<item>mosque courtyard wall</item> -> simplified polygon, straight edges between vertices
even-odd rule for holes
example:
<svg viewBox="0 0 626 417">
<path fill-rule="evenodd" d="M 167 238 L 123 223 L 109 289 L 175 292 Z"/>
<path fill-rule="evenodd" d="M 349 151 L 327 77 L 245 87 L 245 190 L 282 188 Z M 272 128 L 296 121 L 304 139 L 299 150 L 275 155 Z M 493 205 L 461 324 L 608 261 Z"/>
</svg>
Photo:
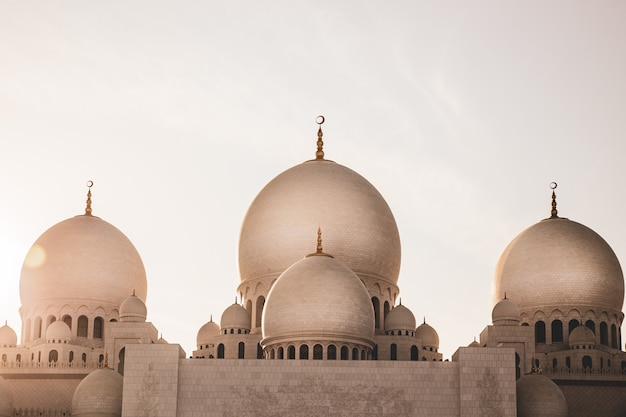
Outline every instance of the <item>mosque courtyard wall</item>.
<svg viewBox="0 0 626 417">
<path fill-rule="evenodd" d="M 514 350 L 505 348 L 460 348 L 451 362 L 427 361 L 406 362 L 402 361 L 370 361 L 185 359 L 183 350 L 177 345 L 127 345 L 122 416 L 167 416 L 190 417 L 223 416 L 254 417 L 337 416 L 392 416 L 397 417 L 440 416 L 455 417 L 516 416 L 516 384 L 514 364 Z"/>
</svg>

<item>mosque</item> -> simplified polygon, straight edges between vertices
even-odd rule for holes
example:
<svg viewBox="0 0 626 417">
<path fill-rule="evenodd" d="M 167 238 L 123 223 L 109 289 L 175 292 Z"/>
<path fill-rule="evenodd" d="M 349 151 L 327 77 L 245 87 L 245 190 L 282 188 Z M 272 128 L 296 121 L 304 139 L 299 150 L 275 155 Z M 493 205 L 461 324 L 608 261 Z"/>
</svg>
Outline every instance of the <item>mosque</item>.
<svg viewBox="0 0 626 417">
<path fill-rule="evenodd" d="M 158 329 L 146 319 L 147 278 L 140 255 L 123 232 L 92 213 L 91 182 L 85 212 L 54 225 L 37 239 L 25 258 L 20 279 L 21 338 L 7 323 L 0 328 L 0 417 L 115 416 L 199 417 L 204 416 L 413 416 L 626 417 L 626 354 L 622 349 L 624 280 L 620 264 L 611 247 L 589 227 L 559 216 L 554 188 L 550 216 L 525 229 L 504 250 L 495 270 L 492 322 L 481 331 L 479 340 L 458 348 L 450 361 L 442 361 L 438 332 L 425 321 L 418 324 L 412 312 L 400 303 L 398 281 L 401 256 L 400 236 L 391 210 L 379 192 L 367 180 L 349 168 L 325 158 L 320 117 L 315 158 L 281 172 L 260 191 L 246 213 L 240 233 L 238 297 L 216 323 L 211 318 L 198 330 L 196 349 L 190 354 L 158 337 Z"/>
</svg>

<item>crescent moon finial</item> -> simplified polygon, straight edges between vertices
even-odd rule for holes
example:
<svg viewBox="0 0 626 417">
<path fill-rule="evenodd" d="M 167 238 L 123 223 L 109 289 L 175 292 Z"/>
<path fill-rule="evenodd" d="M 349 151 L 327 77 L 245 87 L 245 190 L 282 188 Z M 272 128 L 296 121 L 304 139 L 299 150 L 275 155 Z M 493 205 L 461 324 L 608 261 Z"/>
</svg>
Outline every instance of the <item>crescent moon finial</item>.
<svg viewBox="0 0 626 417">
<path fill-rule="evenodd" d="M 323 142 L 322 138 L 323 134 L 321 126 L 325 121 L 325 117 L 321 115 L 316 118 L 316 122 L 319 126 L 317 136 L 318 136 L 317 143 L 316 160 L 324 160 Z"/>
<path fill-rule="evenodd" d="M 92 194 L 91 193 L 91 188 L 94 184 L 93 180 L 89 180 L 86 184 L 88 188 L 87 198 L 86 202 L 85 215 L 90 216 L 92 215 L 92 211 L 91 204 L 92 203 L 91 198 Z"/>
<path fill-rule="evenodd" d="M 558 184 L 555 182 L 551 182 L 550 185 L 550 189 L 552 189 L 552 193 L 551 212 L 551 217 L 549 218 L 558 218 L 557 204 L 556 199 L 555 189 L 556 189 Z"/>
</svg>

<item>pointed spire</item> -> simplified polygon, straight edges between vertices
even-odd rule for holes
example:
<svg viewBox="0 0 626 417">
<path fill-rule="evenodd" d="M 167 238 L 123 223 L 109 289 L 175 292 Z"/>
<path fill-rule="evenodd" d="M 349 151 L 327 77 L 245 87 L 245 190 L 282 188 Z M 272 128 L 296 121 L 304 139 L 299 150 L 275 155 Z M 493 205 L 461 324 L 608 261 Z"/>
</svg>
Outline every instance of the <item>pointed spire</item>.
<svg viewBox="0 0 626 417">
<path fill-rule="evenodd" d="M 504 293 L 504 300 L 508 299 L 507 298 L 507 295 L 505 291 Z"/>
<path fill-rule="evenodd" d="M 423 324 L 426 324 L 426 320 L 424 315 L 423 322 Z"/>
<path fill-rule="evenodd" d="M 213 322 L 212 317 L 212 313 L 210 316 L 210 322 Z"/>
<path fill-rule="evenodd" d="M 324 116 L 319 115 L 316 119 L 316 122 L 319 126 L 317 134 L 318 140 L 317 138 L 317 143 L 316 160 L 324 160 L 323 142 L 322 138 L 323 134 L 321 126 L 324 122 L 325 120 Z"/>
<path fill-rule="evenodd" d="M 399 301 L 399 305 L 402 305 L 402 300 L 400 296 Z"/>
<path fill-rule="evenodd" d="M 322 237 L 321 227 L 318 227 L 317 236 L 317 240 L 316 251 L 317 252 L 306 255 L 305 257 L 316 256 L 325 256 L 333 258 L 333 256 L 323 252 Z"/>
<path fill-rule="evenodd" d="M 91 204 L 92 203 L 91 198 L 92 194 L 91 193 L 91 188 L 94 184 L 94 182 L 90 180 L 86 184 L 88 188 L 87 198 L 86 202 L 85 215 L 90 216 L 92 215 L 92 211 Z"/>
<path fill-rule="evenodd" d="M 132 296 L 136 296 L 136 293 L 134 288 L 133 291 Z"/>
<path fill-rule="evenodd" d="M 556 195 L 554 190 L 558 187 L 556 182 L 551 182 L 550 187 L 552 190 L 552 194 L 551 213 L 551 217 L 549 218 L 558 218 L 557 204 L 556 199 Z"/>
</svg>

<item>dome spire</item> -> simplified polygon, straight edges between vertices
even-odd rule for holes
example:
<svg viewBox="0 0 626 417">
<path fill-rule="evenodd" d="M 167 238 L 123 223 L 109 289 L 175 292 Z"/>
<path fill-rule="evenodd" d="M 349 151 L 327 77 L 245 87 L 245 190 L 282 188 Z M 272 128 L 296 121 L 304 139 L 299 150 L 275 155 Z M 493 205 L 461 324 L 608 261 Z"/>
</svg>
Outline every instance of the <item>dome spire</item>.
<svg viewBox="0 0 626 417">
<path fill-rule="evenodd" d="M 311 253 L 305 256 L 305 257 L 316 256 L 325 256 L 333 258 L 333 256 L 323 252 L 322 237 L 321 227 L 318 227 L 317 236 L 317 240 L 316 251 L 315 253 Z"/>
<path fill-rule="evenodd" d="M 92 215 L 92 211 L 91 204 L 92 203 L 91 198 L 92 194 L 91 193 L 91 188 L 94 184 L 94 182 L 90 180 L 86 182 L 86 184 L 88 188 L 87 198 L 86 202 L 85 215 L 90 216 Z"/>
<path fill-rule="evenodd" d="M 323 142 L 322 138 L 323 134 L 321 126 L 324 122 L 325 120 L 324 116 L 321 115 L 316 118 L 316 122 L 319 126 L 317 134 L 318 140 L 317 138 L 317 143 L 316 160 L 324 160 Z"/>
<path fill-rule="evenodd" d="M 556 195 L 554 190 L 558 187 L 556 182 L 551 182 L 550 187 L 552 190 L 551 217 L 549 218 L 558 218 L 557 204 L 556 199 Z"/>
</svg>

